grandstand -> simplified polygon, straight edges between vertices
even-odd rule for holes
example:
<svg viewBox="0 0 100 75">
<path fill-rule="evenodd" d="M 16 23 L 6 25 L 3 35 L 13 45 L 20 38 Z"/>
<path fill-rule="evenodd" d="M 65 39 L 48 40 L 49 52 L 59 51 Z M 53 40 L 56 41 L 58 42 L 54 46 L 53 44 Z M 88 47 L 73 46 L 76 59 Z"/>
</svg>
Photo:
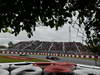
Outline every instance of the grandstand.
<svg viewBox="0 0 100 75">
<path fill-rule="evenodd" d="M 29 52 L 44 52 L 53 53 L 57 53 L 72 54 L 91 54 L 93 53 L 89 52 L 89 50 L 86 46 L 79 42 L 55 42 L 41 41 L 21 41 L 23 42 L 19 42 L 15 44 L 13 44 L 15 45 L 7 50 L 14 51 Z"/>
</svg>

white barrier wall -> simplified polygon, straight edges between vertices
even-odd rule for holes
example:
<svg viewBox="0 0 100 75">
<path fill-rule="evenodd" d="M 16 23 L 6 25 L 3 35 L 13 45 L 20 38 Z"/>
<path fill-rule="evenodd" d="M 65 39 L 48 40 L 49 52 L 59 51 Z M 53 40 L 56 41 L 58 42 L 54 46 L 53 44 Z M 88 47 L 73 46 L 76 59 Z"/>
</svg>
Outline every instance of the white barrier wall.
<svg viewBox="0 0 100 75">
<path fill-rule="evenodd" d="M 18 63 L 17 61 L 16 63 L 1 63 L 0 65 L 3 66 L 2 68 L 0 68 L 0 75 L 9 75 L 9 72 L 5 69 L 9 67 L 9 64 L 12 64 L 12 66 L 11 67 L 15 67 L 15 69 L 11 71 L 11 75 L 17 75 L 20 74 L 20 75 L 41 75 L 43 71 L 40 67 L 33 66 L 33 64 L 25 65 L 25 63 L 27 64 L 27 62 L 20 62 Z M 97 67 L 97 66 L 89 66 L 90 65 L 76 64 L 75 68 L 73 71 L 75 73 L 75 75 L 100 75 L 100 67 Z M 18 66 L 18 65 L 17 66 L 15 64 L 22 64 Z M 36 63 L 36 62 L 32 62 L 32 63 Z M 22 74 L 19 73 L 22 73 Z M 73 55 L 72 56 L 73 56 Z M 57 62 L 58 63 L 58 62 Z M 59 62 L 60 63 L 60 62 Z M 24 64 L 24 65 L 23 64 Z M 7 66 L 8 65 L 8 66 Z M 5 67 L 4 67 L 5 66 Z"/>
<path fill-rule="evenodd" d="M 7 70 L 1 69 L 0 70 L 0 75 L 9 75 L 9 72 Z"/>
<path fill-rule="evenodd" d="M 77 64 L 76 69 L 77 70 L 74 70 L 75 75 L 100 75 L 100 67 L 94 66 L 85 65 L 81 64 Z"/>
<path fill-rule="evenodd" d="M 42 73 L 42 69 L 39 67 L 34 66 L 30 65 L 26 66 L 24 66 L 16 69 L 11 72 L 11 75 L 16 75 L 22 73 L 22 75 L 41 75 Z M 29 71 L 27 70 L 31 70 L 31 72 Z M 33 70 L 33 71 L 32 72 L 32 70 Z"/>
</svg>

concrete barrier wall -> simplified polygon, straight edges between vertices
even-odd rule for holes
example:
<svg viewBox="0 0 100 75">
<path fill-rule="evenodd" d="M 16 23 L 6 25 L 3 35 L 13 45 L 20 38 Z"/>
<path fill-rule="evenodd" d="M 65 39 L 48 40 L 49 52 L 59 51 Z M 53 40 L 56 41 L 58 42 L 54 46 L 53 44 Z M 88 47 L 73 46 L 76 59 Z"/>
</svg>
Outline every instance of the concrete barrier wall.
<svg viewBox="0 0 100 75">
<path fill-rule="evenodd" d="M 56 53 L 52 53 L 40 52 L 22 52 L 10 51 L 0 51 L 1 54 L 14 54 L 27 55 L 40 55 L 53 56 L 58 56 L 67 57 L 80 58 L 91 58 L 95 59 L 93 58 L 100 59 L 100 56 L 87 55 L 79 55 L 75 54 L 77 55 L 71 54 L 64 54 Z"/>
</svg>

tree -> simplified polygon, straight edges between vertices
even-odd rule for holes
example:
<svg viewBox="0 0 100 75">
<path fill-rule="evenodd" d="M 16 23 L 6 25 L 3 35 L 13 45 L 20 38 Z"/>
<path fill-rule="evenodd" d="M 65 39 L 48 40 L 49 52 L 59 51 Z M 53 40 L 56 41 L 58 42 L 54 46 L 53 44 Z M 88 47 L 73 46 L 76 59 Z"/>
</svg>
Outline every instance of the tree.
<svg viewBox="0 0 100 75">
<path fill-rule="evenodd" d="M 15 35 L 15 36 L 19 34 L 19 32 L 24 30 L 28 33 L 28 37 L 31 37 L 32 33 L 32 31 L 34 31 L 37 24 L 40 23 L 45 26 L 50 26 L 51 28 L 56 27 L 56 29 L 61 26 L 65 24 L 63 23 L 75 24 L 79 25 L 81 27 L 83 25 L 85 26 L 85 30 L 87 35 L 88 40 L 91 40 L 91 37 L 100 37 L 100 1 L 98 0 L 0 0 L 0 31 L 7 32 L 9 32 Z M 75 21 L 73 18 L 75 15 L 77 18 Z"/>
<path fill-rule="evenodd" d="M 20 31 L 22 30 L 26 30 L 26 33 L 27 31 L 29 38 L 32 34 L 32 30 L 35 30 L 36 25 L 38 22 L 42 22 L 42 24 L 46 26 L 50 26 L 51 28 L 55 26 L 57 28 L 62 25 L 63 25 L 66 20 L 66 17 L 71 17 L 71 13 L 65 11 L 69 10 L 65 8 L 67 7 L 63 8 L 65 5 L 67 1 L 68 0 L 61 0 L 63 1 L 57 0 L 11 0 L 9 1 L 5 0 L 1 0 L 0 3 L 0 26 L 1 24 L 0 31 L 1 29 L 4 33 L 5 32 L 9 30 L 11 31 L 11 33 L 16 35 L 19 34 Z"/>
<path fill-rule="evenodd" d="M 87 40 L 87 44 L 89 49 L 94 53 L 98 55 L 100 55 L 100 38 L 95 37 L 93 38 L 92 36 L 90 40 Z"/>
<path fill-rule="evenodd" d="M 12 41 L 11 40 L 8 44 L 8 48 L 12 48 L 14 45 Z"/>
</svg>

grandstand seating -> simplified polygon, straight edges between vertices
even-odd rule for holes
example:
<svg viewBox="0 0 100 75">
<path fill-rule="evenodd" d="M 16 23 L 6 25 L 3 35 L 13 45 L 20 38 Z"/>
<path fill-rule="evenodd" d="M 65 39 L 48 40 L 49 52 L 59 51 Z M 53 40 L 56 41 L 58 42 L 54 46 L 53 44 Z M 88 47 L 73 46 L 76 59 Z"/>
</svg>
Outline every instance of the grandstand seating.
<svg viewBox="0 0 100 75">
<path fill-rule="evenodd" d="M 25 51 L 23 52 L 35 52 L 33 51 L 40 52 L 48 52 L 53 53 L 53 52 L 57 53 L 61 53 L 74 54 L 89 54 L 90 53 L 87 47 L 79 42 L 54 42 L 40 41 L 24 41 L 20 42 L 16 44 L 11 48 L 7 49 L 10 50 L 23 51 L 21 52 Z"/>
</svg>

